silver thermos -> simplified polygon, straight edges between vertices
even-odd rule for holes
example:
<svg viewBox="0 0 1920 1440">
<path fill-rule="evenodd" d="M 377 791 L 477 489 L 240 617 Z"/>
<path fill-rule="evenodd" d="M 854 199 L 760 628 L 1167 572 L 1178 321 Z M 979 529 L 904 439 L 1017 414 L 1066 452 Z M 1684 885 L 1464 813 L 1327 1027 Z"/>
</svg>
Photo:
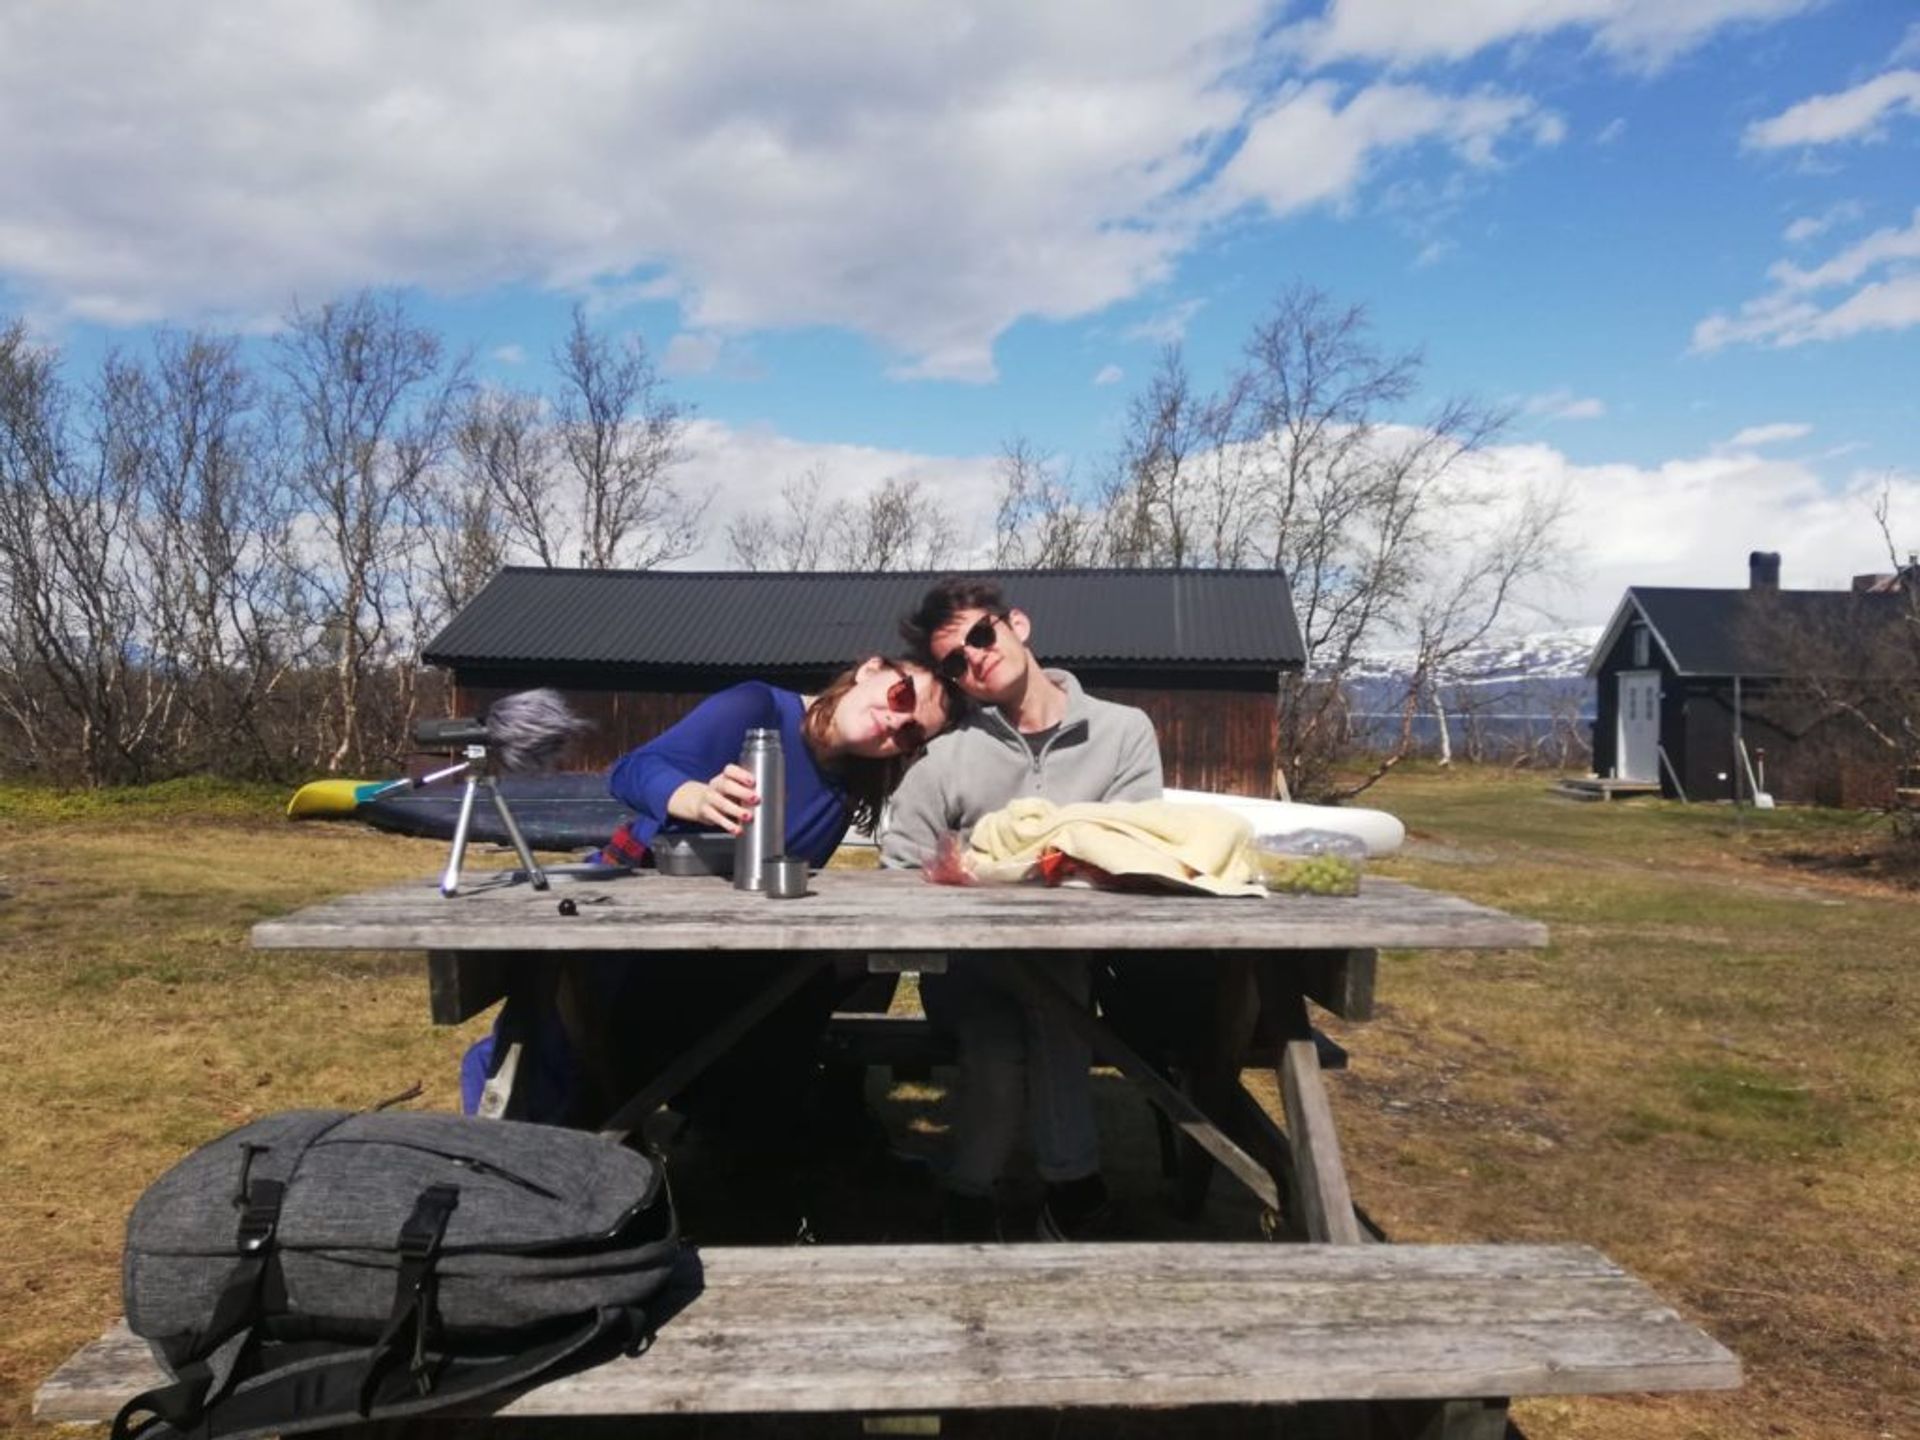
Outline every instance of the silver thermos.
<svg viewBox="0 0 1920 1440">
<path fill-rule="evenodd" d="M 774 728 L 748 729 L 739 763 L 752 775 L 759 802 L 736 838 L 733 882 L 736 889 L 757 892 L 766 890 L 768 861 L 785 854 L 785 788 L 784 759 L 780 731 Z"/>
</svg>

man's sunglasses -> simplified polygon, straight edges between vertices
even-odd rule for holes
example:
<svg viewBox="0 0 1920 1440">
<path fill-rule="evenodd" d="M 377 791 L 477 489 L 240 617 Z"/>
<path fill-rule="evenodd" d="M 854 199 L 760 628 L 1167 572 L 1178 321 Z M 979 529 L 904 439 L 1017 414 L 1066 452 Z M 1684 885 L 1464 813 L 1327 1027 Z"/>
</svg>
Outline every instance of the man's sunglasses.
<svg viewBox="0 0 1920 1440">
<path fill-rule="evenodd" d="M 917 710 L 919 699 L 917 689 L 911 676 L 902 675 L 886 692 L 887 705 L 891 712 L 911 715 Z M 902 749 L 919 749 L 927 742 L 924 727 L 916 720 L 908 720 L 895 729 L 894 734 Z"/>
<path fill-rule="evenodd" d="M 987 651 L 993 647 L 996 640 L 995 629 L 1000 617 L 986 613 L 965 633 L 960 643 L 939 662 L 938 669 L 941 676 L 950 683 L 957 683 L 965 677 L 968 667 L 967 650 Z"/>
</svg>

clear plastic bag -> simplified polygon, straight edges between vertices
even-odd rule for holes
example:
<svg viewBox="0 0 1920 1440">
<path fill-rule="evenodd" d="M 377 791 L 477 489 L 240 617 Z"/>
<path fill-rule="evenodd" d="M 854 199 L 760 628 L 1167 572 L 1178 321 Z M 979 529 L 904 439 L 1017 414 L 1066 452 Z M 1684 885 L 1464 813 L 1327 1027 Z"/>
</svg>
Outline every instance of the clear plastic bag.
<svg viewBox="0 0 1920 1440">
<path fill-rule="evenodd" d="M 1273 893 L 1357 896 L 1367 856 L 1366 843 L 1353 836 L 1319 830 L 1300 831 L 1256 836 L 1250 854 L 1259 880 Z"/>
</svg>

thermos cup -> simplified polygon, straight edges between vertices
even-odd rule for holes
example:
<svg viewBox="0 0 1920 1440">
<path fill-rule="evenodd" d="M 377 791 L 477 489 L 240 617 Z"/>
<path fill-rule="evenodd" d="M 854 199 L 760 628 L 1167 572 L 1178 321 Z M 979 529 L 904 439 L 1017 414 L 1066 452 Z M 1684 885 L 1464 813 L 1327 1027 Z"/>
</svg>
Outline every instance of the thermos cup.
<svg viewBox="0 0 1920 1440">
<path fill-rule="evenodd" d="M 767 862 L 785 852 L 785 789 L 784 760 L 780 732 L 774 728 L 748 729 L 739 763 L 752 774 L 759 802 L 736 838 L 733 883 L 736 889 L 763 893 L 766 887 Z"/>
</svg>

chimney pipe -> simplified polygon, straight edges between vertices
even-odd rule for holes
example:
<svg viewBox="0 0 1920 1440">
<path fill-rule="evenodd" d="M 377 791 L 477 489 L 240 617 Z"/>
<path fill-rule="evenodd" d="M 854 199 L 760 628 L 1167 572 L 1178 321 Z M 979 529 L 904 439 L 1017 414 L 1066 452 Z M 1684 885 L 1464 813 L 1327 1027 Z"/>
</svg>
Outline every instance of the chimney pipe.
<svg viewBox="0 0 1920 1440">
<path fill-rule="evenodd" d="M 1757 590 L 1779 590 L 1781 557 L 1778 552 L 1752 551 L 1749 556 L 1750 588 Z"/>
</svg>

